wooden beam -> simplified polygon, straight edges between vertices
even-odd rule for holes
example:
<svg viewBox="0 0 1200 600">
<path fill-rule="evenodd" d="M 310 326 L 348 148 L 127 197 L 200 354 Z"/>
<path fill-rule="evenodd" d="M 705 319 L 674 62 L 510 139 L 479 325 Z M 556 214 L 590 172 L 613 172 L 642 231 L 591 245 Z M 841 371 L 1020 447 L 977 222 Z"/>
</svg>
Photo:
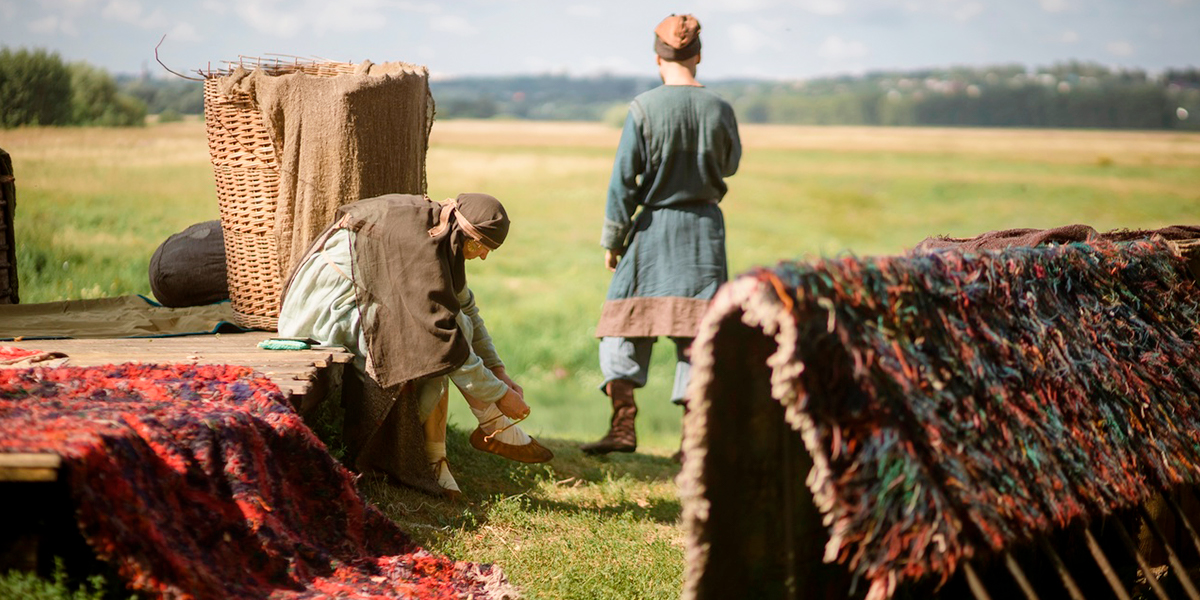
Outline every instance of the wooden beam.
<svg viewBox="0 0 1200 600">
<path fill-rule="evenodd" d="M 59 455 L 51 453 L 0 453 L 0 481 L 15 481 L 30 482 L 53 481 L 57 480 L 62 461 Z"/>
</svg>

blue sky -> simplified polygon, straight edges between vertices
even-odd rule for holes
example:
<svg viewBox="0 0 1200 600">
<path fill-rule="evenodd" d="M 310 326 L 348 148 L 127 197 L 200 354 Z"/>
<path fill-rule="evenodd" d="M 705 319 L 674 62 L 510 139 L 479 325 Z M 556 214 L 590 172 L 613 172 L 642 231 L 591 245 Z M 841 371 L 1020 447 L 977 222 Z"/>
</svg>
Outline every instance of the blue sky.
<svg viewBox="0 0 1200 600">
<path fill-rule="evenodd" d="M 246 55 L 284 54 L 353 62 L 401 60 L 428 66 L 433 77 L 556 73 L 583 76 L 602 73 L 653 76 L 652 30 L 668 13 L 692 13 L 701 21 L 704 49 L 699 78 L 758 77 L 796 79 L 869 70 L 1014 63 L 1034 68 L 1072 59 L 1157 72 L 1170 67 L 1200 67 L 1200 0 L 698 0 L 688 3 L 622 0 L 341 0 L 0 0 L 0 46 L 52 49 L 69 61 L 84 60 L 115 73 L 166 73 L 155 61 L 154 46 L 166 35 L 158 56 L 172 69 L 185 73 Z"/>
</svg>

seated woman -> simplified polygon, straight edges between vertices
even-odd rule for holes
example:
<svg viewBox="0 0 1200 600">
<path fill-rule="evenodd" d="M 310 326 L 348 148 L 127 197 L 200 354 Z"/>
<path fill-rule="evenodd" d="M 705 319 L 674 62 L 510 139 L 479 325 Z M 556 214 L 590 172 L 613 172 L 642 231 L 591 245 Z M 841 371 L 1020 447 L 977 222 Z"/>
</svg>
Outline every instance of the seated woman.
<svg viewBox="0 0 1200 600">
<path fill-rule="evenodd" d="M 333 222 L 314 242 L 285 285 L 278 328 L 282 336 L 311 338 L 321 343 L 344 346 L 356 355 L 343 387 L 345 462 L 359 473 L 384 475 L 393 481 L 426 491 L 454 496 L 459 490 L 446 461 L 445 436 L 449 379 L 459 388 L 480 425 L 471 435 L 472 447 L 523 462 L 546 462 L 554 455 L 513 423 L 529 415 L 522 388 L 509 377 L 492 343 L 465 278 L 465 260 L 484 259 L 506 239 L 510 221 L 500 202 L 487 194 L 463 194 L 438 204 L 422 196 L 390 194 L 341 206 Z"/>
</svg>

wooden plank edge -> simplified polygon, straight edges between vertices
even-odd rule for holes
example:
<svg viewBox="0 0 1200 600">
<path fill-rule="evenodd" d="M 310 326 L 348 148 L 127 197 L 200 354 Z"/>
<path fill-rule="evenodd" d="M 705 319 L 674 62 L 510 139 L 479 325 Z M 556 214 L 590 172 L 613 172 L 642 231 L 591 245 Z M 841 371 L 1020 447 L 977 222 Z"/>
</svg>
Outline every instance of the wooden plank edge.
<svg viewBox="0 0 1200 600">
<path fill-rule="evenodd" d="M 62 459 L 59 455 L 51 453 L 0 453 L 0 481 L 23 481 L 27 482 L 42 481 L 54 481 L 58 479 L 58 473 L 62 463 Z"/>
</svg>

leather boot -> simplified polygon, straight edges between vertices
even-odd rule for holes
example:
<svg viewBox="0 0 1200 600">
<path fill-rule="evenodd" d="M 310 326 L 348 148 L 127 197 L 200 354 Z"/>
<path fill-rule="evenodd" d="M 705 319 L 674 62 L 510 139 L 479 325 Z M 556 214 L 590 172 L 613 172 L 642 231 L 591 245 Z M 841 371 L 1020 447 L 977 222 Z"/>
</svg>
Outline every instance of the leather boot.
<svg viewBox="0 0 1200 600">
<path fill-rule="evenodd" d="M 611 400 L 613 409 L 609 432 L 599 441 L 581 445 L 580 449 L 586 454 L 593 455 L 615 452 L 635 452 L 637 444 L 635 426 L 635 421 L 637 410 L 634 398 L 634 387 L 631 382 L 624 380 L 612 380 L 606 387 Z"/>
</svg>

